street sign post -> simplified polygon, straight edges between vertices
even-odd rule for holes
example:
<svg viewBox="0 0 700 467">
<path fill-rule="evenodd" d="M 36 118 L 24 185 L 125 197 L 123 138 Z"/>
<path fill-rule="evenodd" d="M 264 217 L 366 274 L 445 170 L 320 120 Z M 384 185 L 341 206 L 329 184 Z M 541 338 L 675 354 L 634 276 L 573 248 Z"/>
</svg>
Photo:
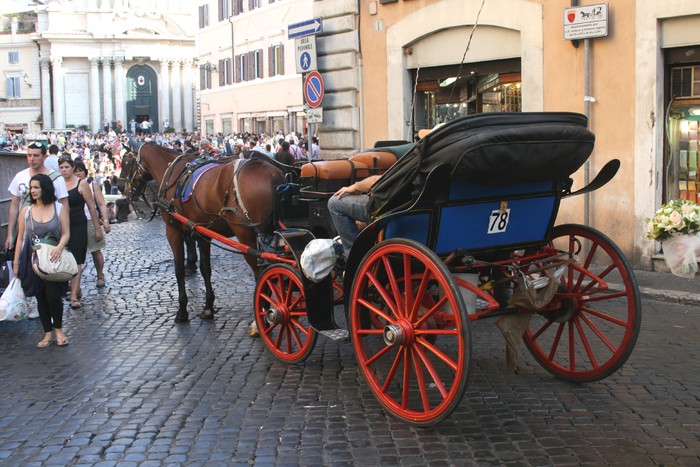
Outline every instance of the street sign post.
<svg viewBox="0 0 700 467">
<path fill-rule="evenodd" d="M 322 103 L 325 91 L 325 84 L 322 75 L 317 71 L 312 71 L 306 75 L 304 82 L 304 86 L 303 90 L 305 102 L 307 103 L 310 108 L 317 108 Z"/>
<path fill-rule="evenodd" d="M 315 36 L 310 36 L 308 37 L 303 37 L 295 39 L 296 72 L 299 73 L 306 73 L 317 70 L 316 40 Z"/>
<path fill-rule="evenodd" d="M 564 40 L 570 40 L 586 39 L 597 37 L 603 37 L 608 35 L 608 3 L 603 3 L 569 8 L 565 8 L 563 12 L 564 30 Z"/>
<path fill-rule="evenodd" d="M 323 122 L 323 107 L 318 107 L 316 108 L 310 108 L 306 110 L 306 116 L 308 124 L 317 124 Z"/>
<path fill-rule="evenodd" d="M 323 32 L 322 21 L 322 17 L 319 17 L 297 23 L 288 25 L 288 38 L 290 39 L 307 36 L 317 34 Z"/>
</svg>

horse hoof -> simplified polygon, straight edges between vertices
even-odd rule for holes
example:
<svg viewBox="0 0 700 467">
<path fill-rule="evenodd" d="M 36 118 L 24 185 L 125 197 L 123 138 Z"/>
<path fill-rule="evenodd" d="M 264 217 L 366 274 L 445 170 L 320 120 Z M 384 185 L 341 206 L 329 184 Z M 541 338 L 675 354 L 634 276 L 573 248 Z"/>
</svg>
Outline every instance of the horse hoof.
<svg viewBox="0 0 700 467">
<path fill-rule="evenodd" d="M 189 322 L 188 314 L 182 315 L 177 314 L 175 318 L 175 323 L 185 323 Z"/>
<path fill-rule="evenodd" d="M 210 309 L 206 309 L 202 311 L 199 316 L 200 318 L 206 320 L 213 319 L 214 315 L 214 311 Z"/>
<path fill-rule="evenodd" d="M 254 337 L 259 335 L 259 332 L 257 324 L 254 320 L 249 327 L 248 334 L 250 337 Z"/>
</svg>

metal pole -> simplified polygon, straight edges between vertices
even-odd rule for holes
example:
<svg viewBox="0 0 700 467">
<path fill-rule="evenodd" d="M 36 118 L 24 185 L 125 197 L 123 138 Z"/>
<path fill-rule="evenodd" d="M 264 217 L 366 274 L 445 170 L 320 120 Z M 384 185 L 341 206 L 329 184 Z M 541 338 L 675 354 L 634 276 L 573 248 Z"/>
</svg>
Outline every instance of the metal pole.
<svg viewBox="0 0 700 467">
<path fill-rule="evenodd" d="M 588 120 L 588 126 L 590 129 L 590 104 L 592 100 L 590 93 L 590 39 L 584 39 L 584 114 Z M 590 224 L 590 193 L 586 192 L 584 199 L 584 225 L 589 226 Z M 584 186 L 587 186 L 590 182 L 590 161 L 587 159 L 584 165 Z"/>
</svg>

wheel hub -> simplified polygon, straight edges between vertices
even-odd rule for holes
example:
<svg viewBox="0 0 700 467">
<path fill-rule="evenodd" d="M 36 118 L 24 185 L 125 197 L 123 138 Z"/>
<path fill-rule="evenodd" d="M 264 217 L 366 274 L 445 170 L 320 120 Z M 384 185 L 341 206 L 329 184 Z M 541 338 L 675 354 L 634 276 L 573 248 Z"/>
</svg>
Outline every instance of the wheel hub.
<svg viewBox="0 0 700 467">
<path fill-rule="evenodd" d="M 383 335 L 384 341 L 388 346 L 397 345 L 401 345 L 405 346 L 409 345 L 413 342 L 415 335 L 413 328 L 409 322 L 405 320 L 402 320 L 396 324 L 389 324 L 384 327 Z"/>
<path fill-rule="evenodd" d="M 284 309 L 278 309 L 272 306 L 266 313 L 266 320 L 270 325 L 274 325 L 282 323 L 285 321 L 287 314 Z"/>
</svg>

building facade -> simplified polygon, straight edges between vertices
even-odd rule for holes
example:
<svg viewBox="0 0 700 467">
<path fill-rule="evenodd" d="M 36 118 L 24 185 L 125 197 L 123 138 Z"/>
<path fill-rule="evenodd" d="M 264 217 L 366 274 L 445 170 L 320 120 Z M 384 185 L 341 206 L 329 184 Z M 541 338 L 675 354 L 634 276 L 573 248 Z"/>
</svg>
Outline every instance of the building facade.
<svg viewBox="0 0 700 467">
<path fill-rule="evenodd" d="M 412 139 L 417 130 L 463 114 L 497 111 L 570 111 L 588 114 L 591 129 L 596 135 L 596 147 L 588 164 L 574 175 L 574 188 L 580 187 L 611 159 L 621 159 L 622 169 L 608 185 L 592 194 L 563 200 L 558 221 L 586 223 L 610 235 L 637 267 L 649 268 L 661 245 L 646 239 L 646 221 L 664 201 L 680 197 L 697 200 L 698 187 L 697 154 L 697 120 L 700 114 L 700 3 L 681 0 L 658 2 L 623 0 L 608 3 L 608 36 L 577 41 L 564 40 L 564 9 L 572 7 L 572 1 L 514 0 L 361 0 L 359 15 L 362 70 L 361 118 L 364 122 L 363 147 L 381 139 Z M 601 5 L 599 1 L 576 2 L 581 7 Z"/>
<path fill-rule="evenodd" d="M 198 7 L 199 28 L 198 39 L 199 61 L 198 70 L 200 121 L 202 132 L 208 134 L 221 133 L 225 134 L 246 132 L 271 135 L 280 132 L 286 134 L 291 131 L 306 133 L 301 75 L 296 73 L 294 41 L 287 38 L 287 25 L 308 19 L 312 14 L 312 2 L 308 0 L 248 0 L 200 1 Z"/>
<path fill-rule="evenodd" d="M 36 46 L 32 39 L 32 35 L 35 31 L 36 14 L 26 3 L 23 5 L 18 3 L 5 5 L 0 10 L 0 65 L 0 75 L 3 79 L 0 83 L 0 132 L 7 130 L 20 132 L 25 130 L 34 131 L 40 127 L 41 97 L 41 91 L 38 72 L 39 66 Z"/>
<path fill-rule="evenodd" d="M 154 131 L 164 131 L 166 126 L 191 131 L 195 129 L 196 65 L 197 54 L 195 44 L 196 22 L 196 6 L 184 0 L 78 0 L 72 1 L 50 0 L 37 8 L 37 27 L 34 39 L 37 48 L 41 88 L 41 115 L 44 128 L 86 127 L 95 131 L 107 125 L 128 129 L 130 121 L 152 120 Z"/>
</svg>

